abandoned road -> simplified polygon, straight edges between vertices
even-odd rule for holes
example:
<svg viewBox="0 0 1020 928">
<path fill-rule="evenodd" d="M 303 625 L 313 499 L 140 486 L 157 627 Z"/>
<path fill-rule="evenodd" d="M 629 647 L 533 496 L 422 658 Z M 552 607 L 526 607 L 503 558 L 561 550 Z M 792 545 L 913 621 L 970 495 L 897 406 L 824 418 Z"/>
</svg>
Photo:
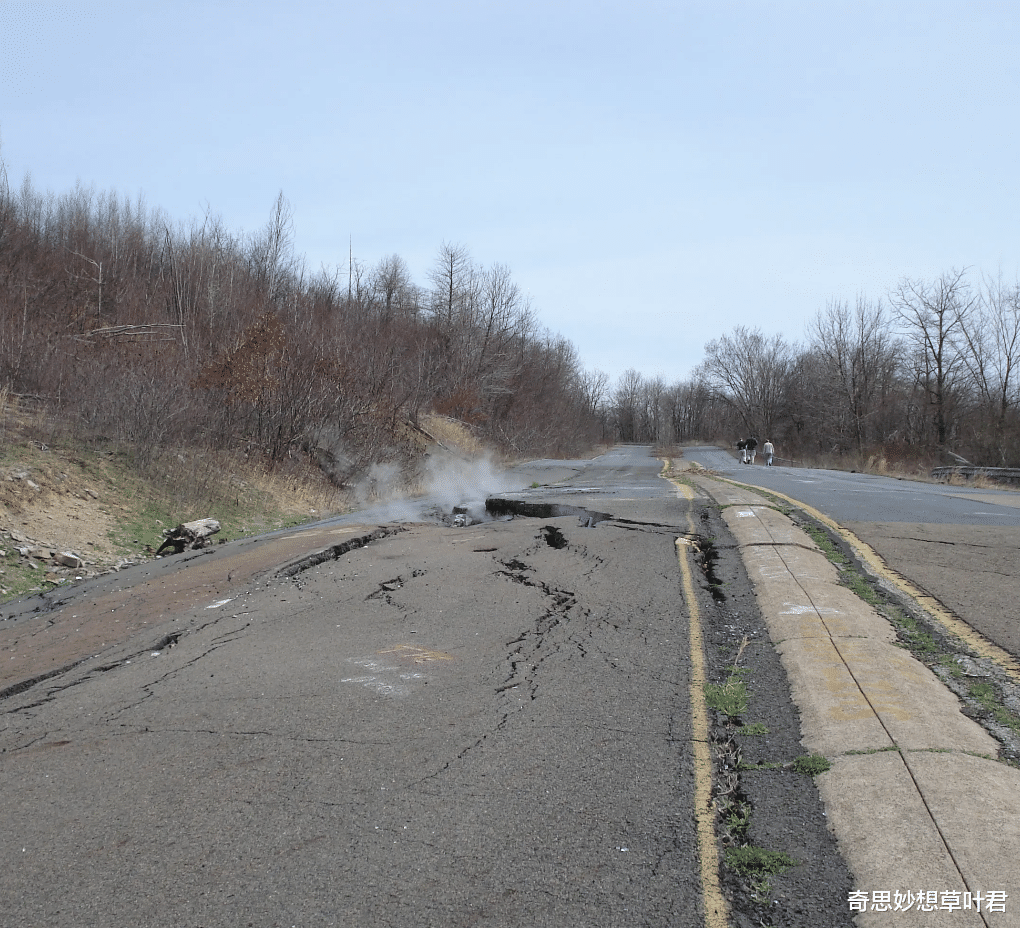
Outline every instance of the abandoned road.
<svg viewBox="0 0 1020 928">
<path fill-rule="evenodd" d="M 0 764 L 0 907 L 13 924 L 57 926 L 474 925 L 693 925 L 703 921 L 690 759 L 689 652 L 675 545 L 688 509 L 646 450 L 603 457 L 594 488 L 553 494 L 573 506 L 604 499 L 628 520 L 584 527 L 577 515 L 492 521 L 460 528 L 407 522 L 376 533 L 345 520 L 311 529 L 304 549 L 361 538 L 350 550 L 317 564 L 297 556 L 297 531 L 229 552 L 180 555 L 61 600 L 44 615 L 14 614 L 0 632 L 4 679 Z M 61 667 L 40 668 L 39 655 L 48 653 Z"/>
<path fill-rule="evenodd" d="M 6 609 L 0 627 L 0 834 L 0 907 L 14 924 L 56 926 L 681 926 L 718 923 L 719 906 L 702 874 L 696 825 L 691 615 L 701 614 L 708 675 L 716 680 L 739 660 L 755 697 L 747 720 L 767 722 L 768 737 L 754 740 L 754 759 L 763 772 L 745 776 L 736 808 L 754 808 L 753 840 L 791 853 L 798 865 L 774 881 L 770 912 L 783 925 L 848 925 L 849 872 L 837 854 L 812 779 L 780 767 L 802 753 L 798 716 L 744 571 L 716 506 L 669 483 L 647 447 L 619 447 L 591 462 L 537 462 L 534 470 L 562 483 L 501 493 L 526 514 L 461 527 L 402 519 L 379 528 L 381 510 L 166 559 Z M 675 539 L 715 539 L 713 575 L 685 592 Z M 724 879 L 732 925 L 757 924 L 731 876 Z"/>
</svg>

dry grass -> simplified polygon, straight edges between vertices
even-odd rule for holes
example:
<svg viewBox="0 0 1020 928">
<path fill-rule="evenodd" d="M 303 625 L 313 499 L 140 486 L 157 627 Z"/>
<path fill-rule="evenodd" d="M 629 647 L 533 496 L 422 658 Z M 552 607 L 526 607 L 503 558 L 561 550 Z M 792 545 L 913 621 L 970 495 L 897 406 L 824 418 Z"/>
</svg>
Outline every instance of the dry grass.
<svg viewBox="0 0 1020 928">
<path fill-rule="evenodd" d="M 437 415 L 422 416 L 422 430 L 446 450 L 459 455 L 472 459 L 479 457 L 485 454 L 487 450 L 480 440 L 473 433 L 468 425 L 460 421 L 449 417 Z"/>
<path fill-rule="evenodd" d="M 782 463 L 791 463 L 795 466 L 836 470 L 918 480 L 931 480 L 931 470 L 938 465 L 937 459 L 927 455 L 916 454 L 895 449 L 873 448 L 862 453 L 854 452 L 845 454 L 799 453 L 793 461 L 783 460 L 784 456 L 780 451 L 778 456 Z"/>
<path fill-rule="evenodd" d="M 200 518 L 205 510 L 227 506 L 249 514 L 249 521 L 272 523 L 282 519 L 288 521 L 318 518 L 347 508 L 345 495 L 329 482 L 320 470 L 306 461 L 296 460 L 271 468 L 261 461 L 252 462 L 237 452 L 221 452 L 185 450 L 163 455 L 144 470 L 153 503 L 168 511 L 180 511 L 192 518 Z M 267 517 L 260 521 L 253 515 L 261 510 Z"/>
<path fill-rule="evenodd" d="M 972 477 L 953 474 L 948 479 L 936 481 L 955 487 L 966 487 L 972 489 L 985 489 L 994 490 L 1011 489 L 1016 490 L 1016 485 L 1003 481 L 998 481 L 983 474 L 978 474 Z"/>
</svg>

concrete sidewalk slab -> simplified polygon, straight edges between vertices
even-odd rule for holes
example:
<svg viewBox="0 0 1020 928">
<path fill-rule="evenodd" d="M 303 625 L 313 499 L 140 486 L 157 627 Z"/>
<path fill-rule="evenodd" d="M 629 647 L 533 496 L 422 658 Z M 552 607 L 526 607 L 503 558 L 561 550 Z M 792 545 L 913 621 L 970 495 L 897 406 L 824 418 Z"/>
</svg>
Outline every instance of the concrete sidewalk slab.
<svg viewBox="0 0 1020 928">
<path fill-rule="evenodd" d="M 791 695 L 801 714 L 802 744 L 809 753 L 822 754 L 829 758 L 850 751 L 890 749 L 894 747 L 891 737 L 851 674 L 832 640 L 819 637 L 782 642 L 777 649 L 790 680 Z"/>
<path fill-rule="evenodd" d="M 1020 859 L 1020 793 L 1017 789 L 1017 770 L 992 760 L 960 754 L 948 755 L 936 752 L 905 752 L 903 756 L 907 767 L 959 868 L 970 885 L 985 891 L 1001 890 L 1017 882 L 1017 864 Z M 1012 924 L 1016 923 L 1016 912 L 1020 899 L 1007 900 L 1007 915 L 1012 908 Z M 993 925 L 1007 924 L 1007 920 L 993 912 L 989 919 Z M 965 815 L 959 814 L 961 791 L 966 794 Z"/>
<path fill-rule="evenodd" d="M 791 678 L 791 688 L 802 715 L 803 744 L 810 752 L 832 757 L 849 751 L 886 750 L 891 748 L 971 751 L 994 758 L 998 745 L 984 729 L 960 712 L 957 699 L 932 673 L 903 650 L 887 643 L 860 639 L 829 640 L 814 638 L 784 641 L 777 648 Z"/>
<path fill-rule="evenodd" d="M 855 916 L 860 928 L 894 925 L 898 928 L 986 928 L 986 923 L 976 911 L 926 911 L 914 902 L 907 911 L 907 894 L 975 891 L 978 886 L 966 884 L 901 754 L 895 750 L 873 754 L 836 757 L 830 770 L 816 778 L 819 791 L 841 850 L 855 877 L 856 890 L 866 895 L 865 910 Z M 875 893 L 889 893 L 889 908 L 897 904 L 895 894 L 900 894 L 899 911 L 875 909 Z M 995 920 L 994 925 L 1017 924 L 1009 920 Z M 879 896 L 878 907 L 886 904 Z"/>
<path fill-rule="evenodd" d="M 904 750 L 945 750 L 973 752 L 995 758 L 999 746 L 985 729 L 961 713 L 959 700 L 930 670 L 903 649 L 885 642 L 866 639 L 842 639 L 835 643 L 850 673 L 897 746 Z"/>
<path fill-rule="evenodd" d="M 839 573 L 798 526 L 753 492 L 694 475 L 695 483 L 725 508 L 724 517 L 738 545 L 771 636 L 789 676 L 792 697 L 801 714 L 802 742 L 807 751 L 827 756 L 833 767 L 816 779 L 831 825 L 856 881 L 856 920 L 862 928 L 892 924 L 919 928 L 1020 926 L 1020 883 L 1015 862 L 1020 858 L 1020 771 L 997 761 L 998 744 L 982 727 L 962 714 L 959 701 L 925 665 L 894 643 L 895 633 L 889 622 L 839 583 Z M 991 911 L 987 910 L 988 893 L 999 893 Z"/>
<path fill-rule="evenodd" d="M 766 505 L 760 500 L 757 504 L 741 503 L 725 508 L 724 517 L 728 523 L 740 520 L 744 530 L 743 543 L 748 545 L 761 544 L 778 544 L 801 545 L 813 551 L 818 550 L 814 542 L 810 539 L 785 516 Z"/>
<path fill-rule="evenodd" d="M 795 637 L 853 637 L 868 636 L 890 641 L 895 640 L 895 633 L 890 624 L 873 610 L 861 611 L 861 600 L 838 582 L 838 571 L 820 554 L 798 548 L 757 546 L 743 549 L 743 558 L 747 569 L 759 578 L 757 593 L 763 611 L 770 616 L 776 642 Z"/>
</svg>

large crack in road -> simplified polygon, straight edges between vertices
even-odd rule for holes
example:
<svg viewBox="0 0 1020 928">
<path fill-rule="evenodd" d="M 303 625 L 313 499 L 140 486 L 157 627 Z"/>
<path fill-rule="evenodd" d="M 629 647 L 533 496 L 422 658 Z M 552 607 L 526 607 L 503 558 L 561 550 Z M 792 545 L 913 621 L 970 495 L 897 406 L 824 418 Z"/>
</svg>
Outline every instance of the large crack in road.
<svg viewBox="0 0 1020 928">
<path fill-rule="evenodd" d="M 789 759 L 798 730 L 780 666 L 765 652 L 749 589 L 724 542 L 717 515 L 702 513 L 697 534 L 682 531 L 686 511 L 676 499 L 590 507 L 579 493 L 576 503 L 502 500 L 481 525 L 409 524 L 286 541 L 286 556 L 259 549 L 259 570 L 209 558 L 195 560 L 201 579 L 148 578 L 135 596 L 162 589 L 160 608 L 142 600 L 126 634 L 68 671 L 53 688 L 9 692 L 0 733 L 0 788 L 19 801 L 0 810 L 0 828 L 16 838 L 0 849 L 0 888 L 23 923 L 66 925 L 265 924 L 566 926 L 700 924 L 703 902 L 693 818 L 690 650 L 674 542 L 679 535 L 697 543 L 704 604 L 723 618 L 712 625 L 710 668 L 722 674 L 736 641 L 751 636 L 756 708 L 774 732 L 760 744 L 742 745 L 742 758 Z M 819 856 L 777 886 L 783 912 L 796 913 L 796 892 L 833 926 L 839 899 L 823 900 L 810 874 L 823 854 L 824 819 L 807 800 L 790 800 L 787 817 L 774 809 L 784 796 L 806 796 L 812 787 L 745 774 L 739 787 L 767 841 L 797 840 Z M 104 590 L 90 600 L 115 617 L 131 601 L 121 590 Z M 16 634 L 21 648 L 34 640 L 28 620 Z M 174 635 L 172 648 L 144 650 Z"/>
<path fill-rule="evenodd" d="M 161 834 L 160 865 L 191 890 L 189 906 L 170 903 L 171 912 L 225 925 L 216 907 L 222 879 L 242 898 L 284 898 L 276 918 L 311 920 L 324 901 L 320 874 L 328 872 L 352 924 L 461 924 L 498 917 L 500 924 L 598 924 L 600 919 L 667 925 L 696 919 L 700 900 L 691 844 L 674 824 L 684 801 L 684 654 L 671 586 L 646 575 L 650 554 L 632 555 L 634 532 L 603 522 L 585 529 L 575 513 L 457 528 L 414 525 L 304 568 L 298 578 L 273 577 L 233 601 L 211 625 L 200 603 L 180 616 L 181 635 L 172 649 L 101 674 L 90 672 L 38 705 L 24 693 L 9 697 L 0 788 L 19 791 L 23 806 L 6 823 L 32 856 L 5 861 L 0 884 L 17 894 L 20 913 L 53 925 L 91 922 L 62 914 L 52 887 L 113 923 L 157 924 L 154 910 L 137 904 L 142 888 L 129 874 L 136 855 L 155 860 L 151 834 Z M 124 883 L 113 899 L 89 878 L 88 848 L 118 848 L 101 855 Z M 52 806 L 23 780 L 43 756 L 62 800 Z M 217 863 L 218 879 L 203 870 L 213 833 L 229 837 L 234 852 Z M 42 731 L 62 748 L 41 754 L 24 753 L 20 774 L 12 759 Z M 72 808 L 81 840 L 73 847 L 57 839 Z M 658 580 L 670 577 L 669 546 L 658 544 Z M 294 835 L 330 834 L 329 841 L 293 842 Z M 648 638 L 664 644 L 649 660 Z M 516 914 L 506 921 L 508 891 Z"/>
</svg>

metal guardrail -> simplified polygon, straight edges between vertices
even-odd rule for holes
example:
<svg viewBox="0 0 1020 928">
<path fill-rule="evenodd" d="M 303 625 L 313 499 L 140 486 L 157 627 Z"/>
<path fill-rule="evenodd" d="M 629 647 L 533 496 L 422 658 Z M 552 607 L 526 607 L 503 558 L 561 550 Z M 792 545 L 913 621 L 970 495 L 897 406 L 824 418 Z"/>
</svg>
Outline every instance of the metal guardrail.
<svg viewBox="0 0 1020 928">
<path fill-rule="evenodd" d="M 947 466 L 934 468 L 931 473 L 932 479 L 947 479 L 956 476 L 972 479 L 976 477 L 981 477 L 1005 483 L 1020 484 L 1020 468 L 981 467 L 971 466 Z"/>
</svg>

